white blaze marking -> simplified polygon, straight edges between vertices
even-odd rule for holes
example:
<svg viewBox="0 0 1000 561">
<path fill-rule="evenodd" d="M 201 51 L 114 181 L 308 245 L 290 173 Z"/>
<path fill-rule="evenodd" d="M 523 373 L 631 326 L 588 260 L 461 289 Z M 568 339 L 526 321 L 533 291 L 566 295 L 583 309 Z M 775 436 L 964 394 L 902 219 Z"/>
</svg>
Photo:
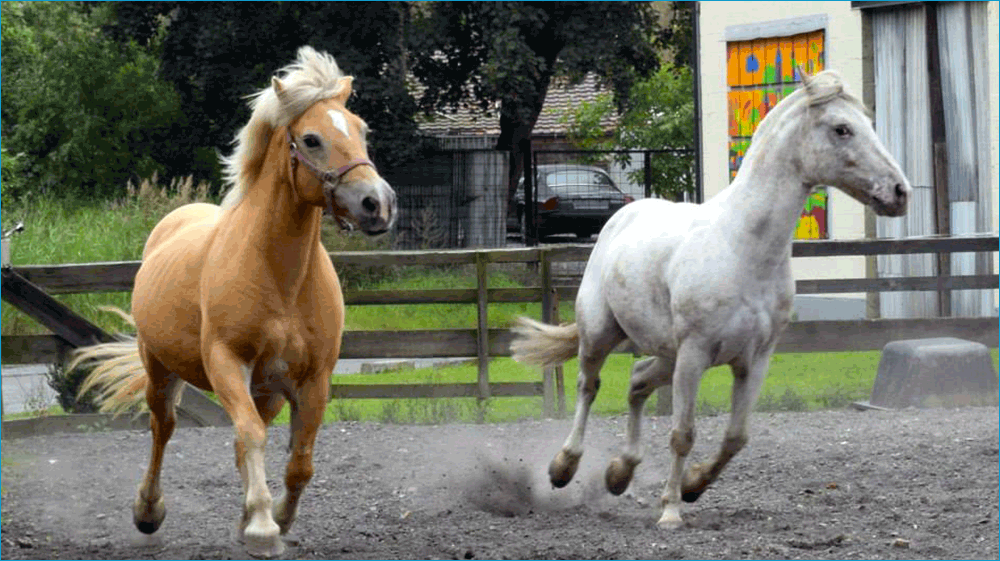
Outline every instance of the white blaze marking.
<svg viewBox="0 0 1000 561">
<path fill-rule="evenodd" d="M 350 137 L 349 129 L 346 118 L 343 113 L 337 110 L 329 110 L 328 113 L 334 126 L 346 136 Z"/>
</svg>

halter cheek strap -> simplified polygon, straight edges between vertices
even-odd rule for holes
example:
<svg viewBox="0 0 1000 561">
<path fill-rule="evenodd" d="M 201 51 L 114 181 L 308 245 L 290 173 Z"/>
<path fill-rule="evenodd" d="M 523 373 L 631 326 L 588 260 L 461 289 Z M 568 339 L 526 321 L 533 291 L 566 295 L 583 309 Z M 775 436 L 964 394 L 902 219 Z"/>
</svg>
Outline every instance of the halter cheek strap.
<svg viewBox="0 0 1000 561">
<path fill-rule="evenodd" d="M 312 163 L 298 148 L 289 131 L 285 130 L 290 149 L 292 172 L 294 173 L 295 164 L 300 163 L 322 182 L 331 185 L 332 189 L 324 189 L 324 193 L 330 213 L 341 229 L 347 231 L 354 230 L 352 225 L 334 212 L 333 204 L 334 192 L 340 185 L 344 176 L 356 167 L 366 165 L 377 171 L 373 162 L 366 158 L 355 158 L 334 170 L 330 169 L 322 170 Z"/>
</svg>

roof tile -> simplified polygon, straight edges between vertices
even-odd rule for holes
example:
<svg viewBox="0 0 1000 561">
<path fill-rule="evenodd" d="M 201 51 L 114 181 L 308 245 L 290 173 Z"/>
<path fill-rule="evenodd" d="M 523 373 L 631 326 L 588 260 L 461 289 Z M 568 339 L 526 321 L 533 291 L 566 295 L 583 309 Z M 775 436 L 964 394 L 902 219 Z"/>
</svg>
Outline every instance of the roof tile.
<svg viewBox="0 0 1000 561">
<path fill-rule="evenodd" d="M 601 86 L 595 74 L 589 73 L 580 84 L 571 85 L 564 79 L 553 82 L 547 93 L 545 103 L 533 130 L 533 135 L 554 136 L 562 136 L 566 134 L 567 126 L 560 121 L 567 112 L 584 102 L 596 100 L 599 95 L 611 91 Z M 500 131 L 498 110 L 488 110 L 484 111 L 464 108 L 453 113 L 438 112 L 433 116 L 419 115 L 418 126 L 422 133 L 431 136 L 470 136 L 499 135 Z M 607 129 L 613 128 L 618 119 L 613 113 L 602 121 L 602 125 Z"/>
</svg>

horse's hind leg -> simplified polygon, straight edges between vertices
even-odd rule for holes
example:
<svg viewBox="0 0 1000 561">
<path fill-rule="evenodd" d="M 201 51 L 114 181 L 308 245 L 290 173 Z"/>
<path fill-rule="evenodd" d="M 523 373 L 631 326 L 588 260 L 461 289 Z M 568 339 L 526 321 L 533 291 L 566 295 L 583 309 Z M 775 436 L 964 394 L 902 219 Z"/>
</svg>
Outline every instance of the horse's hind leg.
<svg viewBox="0 0 1000 561">
<path fill-rule="evenodd" d="M 630 379 L 629 402 L 629 413 L 627 435 L 627 445 L 623 454 L 612 460 L 607 469 L 605 480 L 608 491 L 618 496 L 625 491 L 632 479 L 635 467 L 641 462 L 640 438 L 642 409 L 646 401 L 655 389 L 669 382 L 673 373 L 674 363 L 673 356 L 669 357 L 651 357 L 638 362 L 633 367 Z"/>
<path fill-rule="evenodd" d="M 602 329 L 581 331 L 579 350 L 579 370 L 577 382 L 577 396 L 574 419 L 572 429 L 561 449 L 550 463 L 549 474 L 552 485 L 561 488 L 569 483 L 577 470 L 583 451 L 583 441 L 586 423 L 590 408 L 600 387 L 599 373 L 608 355 L 626 336 L 608 312 L 607 318 Z"/>
<path fill-rule="evenodd" d="M 161 363 L 144 350 L 140 341 L 140 352 L 147 375 L 146 399 L 149 407 L 152 442 L 150 459 L 133 507 L 134 524 L 142 533 L 151 534 L 157 531 L 165 517 L 166 512 L 160 481 L 162 462 L 166 445 L 171 436 L 176 424 L 175 408 L 177 394 L 183 387 L 183 382 L 173 374 L 169 373 Z"/>
<path fill-rule="evenodd" d="M 710 464 L 697 464 L 690 467 L 684 478 L 682 499 L 687 502 L 693 502 L 699 498 L 702 493 L 721 473 L 730 460 L 743 448 L 748 439 L 747 425 L 751 410 L 757 399 L 765 376 L 771 354 L 769 350 L 764 356 L 755 358 L 748 367 L 739 363 L 732 365 L 734 377 L 731 396 L 731 409 L 730 422 L 725 434 L 720 451 Z"/>
<path fill-rule="evenodd" d="M 312 453 L 316 435 L 322 424 L 329 393 L 329 381 L 327 376 L 319 376 L 300 388 L 292 404 L 291 420 L 290 455 L 286 468 L 285 483 L 285 492 L 274 506 L 274 517 L 283 535 L 287 533 L 295 519 L 299 500 L 313 473 Z M 332 366 L 321 371 L 332 372 Z"/>
</svg>

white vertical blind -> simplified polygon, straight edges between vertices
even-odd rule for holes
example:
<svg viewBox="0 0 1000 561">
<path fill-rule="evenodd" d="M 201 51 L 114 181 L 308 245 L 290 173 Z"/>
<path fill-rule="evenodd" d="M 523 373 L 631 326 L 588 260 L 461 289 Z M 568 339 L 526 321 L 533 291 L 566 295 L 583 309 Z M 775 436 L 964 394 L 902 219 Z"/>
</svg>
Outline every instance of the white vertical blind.
<svg viewBox="0 0 1000 561">
<path fill-rule="evenodd" d="M 906 218 L 877 218 L 876 232 L 879 237 L 900 238 L 932 234 L 934 230 L 933 166 L 931 157 L 930 112 L 928 96 L 927 52 L 924 37 L 925 15 L 922 5 L 875 13 L 872 20 L 875 84 L 876 133 L 900 164 L 915 189 Z M 934 317 L 937 313 L 936 292 L 883 292 L 880 297 L 882 318 L 909 318 Z M 930 276 L 936 274 L 934 255 L 883 255 L 877 258 L 877 269 L 879 277 Z"/>
<path fill-rule="evenodd" d="M 924 6 L 917 5 L 873 12 L 871 21 L 874 59 L 876 130 L 890 152 L 897 158 L 914 187 L 914 196 L 906 219 L 877 218 L 876 227 L 877 236 L 896 238 L 934 233 L 933 154 L 931 140 Z M 992 231 L 989 174 L 989 127 L 996 122 L 988 114 L 986 5 L 974 2 L 937 3 L 940 64 L 947 150 L 951 229 L 954 235 Z M 933 317 L 937 312 L 936 294 L 932 292 L 899 292 L 881 294 L 881 315 L 886 318 Z M 877 272 L 880 277 L 935 275 L 936 271 L 934 255 L 902 255 L 877 257 Z M 952 291 L 952 313 L 956 316 L 993 315 L 993 290 Z M 952 276 L 990 273 L 990 255 L 952 254 Z"/>
</svg>

